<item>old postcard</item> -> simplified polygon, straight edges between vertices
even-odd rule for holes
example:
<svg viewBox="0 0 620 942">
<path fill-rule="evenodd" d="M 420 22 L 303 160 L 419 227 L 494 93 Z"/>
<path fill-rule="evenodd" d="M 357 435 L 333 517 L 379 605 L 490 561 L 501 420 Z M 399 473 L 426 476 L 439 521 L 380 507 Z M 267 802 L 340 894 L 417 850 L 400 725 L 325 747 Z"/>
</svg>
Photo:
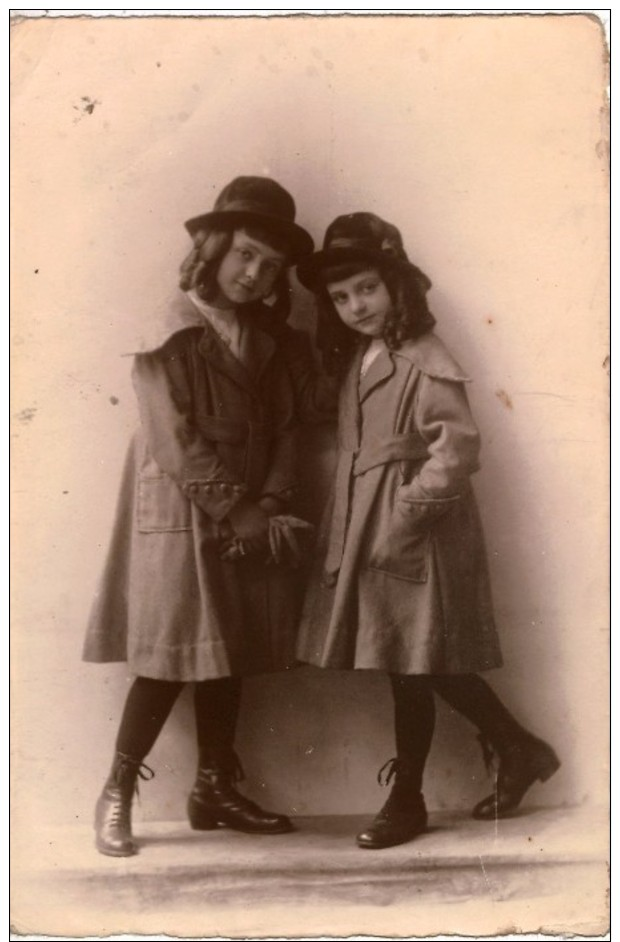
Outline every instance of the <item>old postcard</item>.
<svg viewBox="0 0 620 942">
<path fill-rule="evenodd" d="M 18 934 L 84 937 L 129 934 L 234 938 L 547 934 L 601 936 L 608 930 L 609 788 L 608 534 L 609 204 L 607 43 L 601 18 L 585 13 L 398 13 L 187 15 L 59 15 L 15 15 L 12 25 L 12 446 L 13 494 L 12 757 L 13 929 Z"/>
</svg>

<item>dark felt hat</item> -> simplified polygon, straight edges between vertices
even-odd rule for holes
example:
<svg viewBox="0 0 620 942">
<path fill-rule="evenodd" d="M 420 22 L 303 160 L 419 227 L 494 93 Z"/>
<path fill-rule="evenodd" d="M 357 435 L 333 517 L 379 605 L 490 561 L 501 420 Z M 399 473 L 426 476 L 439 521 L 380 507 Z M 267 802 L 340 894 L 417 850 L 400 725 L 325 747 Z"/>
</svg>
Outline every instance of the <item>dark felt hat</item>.
<svg viewBox="0 0 620 942">
<path fill-rule="evenodd" d="M 297 260 L 312 252 L 314 243 L 309 233 L 294 222 L 296 210 L 295 203 L 291 195 L 279 184 L 270 178 L 250 176 L 242 176 L 234 179 L 222 190 L 215 203 L 213 211 L 195 217 L 185 222 L 185 227 L 192 236 L 206 225 L 214 223 L 224 223 L 234 225 L 253 221 L 267 227 L 284 236 L 290 244 L 292 257 Z"/>
<path fill-rule="evenodd" d="M 316 290 L 320 274 L 324 269 L 350 262 L 362 262 L 374 266 L 382 266 L 401 263 L 413 268 L 419 277 L 421 287 L 426 291 L 430 289 L 431 283 L 427 276 L 409 261 L 403 245 L 401 234 L 396 227 L 372 213 L 366 212 L 358 212 L 337 217 L 326 230 L 322 249 L 300 261 L 296 270 L 299 281 L 310 290 Z"/>
</svg>

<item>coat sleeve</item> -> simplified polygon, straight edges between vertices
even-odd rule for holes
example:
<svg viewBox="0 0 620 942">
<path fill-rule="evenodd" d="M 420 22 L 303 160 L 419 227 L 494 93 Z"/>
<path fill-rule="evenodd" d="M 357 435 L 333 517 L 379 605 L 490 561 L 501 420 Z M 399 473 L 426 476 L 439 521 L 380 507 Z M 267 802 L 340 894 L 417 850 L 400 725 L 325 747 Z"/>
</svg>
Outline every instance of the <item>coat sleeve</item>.
<svg viewBox="0 0 620 942">
<path fill-rule="evenodd" d="M 336 379 L 321 372 L 316 366 L 309 337 L 305 332 L 284 325 L 277 338 L 278 349 L 287 369 L 293 390 L 297 415 L 300 422 L 308 424 L 320 424 L 336 420 L 338 400 L 338 383 Z"/>
<path fill-rule="evenodd" d="M 215 521 L 221 521 L 245 493 L 247 486 L 227 469 L 210 442 L 201 435 L 192 420 L 192 405 L 184 358 L 165 348 L 156 352 L 134 356 L 132 378 L 137 397 L 141 422 L 150 452 L 157 464 L 179 487 L 185 496 L 193 501 Z"/>
<path fill-rule="evenodd" d="M 273 361 L 274 368 L 270 383 L 271 411 L 274 433 L 270 452 L 269 465 L 265 479 L 261 487 L 261 497 L 274 497 L 285 504 L 289 504 L 296 494 L 298 489 L 297 469 L 298 463 L 298 418 L 290 376 L 280 355 L 276 354 Z"/>
<path fill-rule="evenodd" d="M 470 475 L 479 469 L 480 436 L 470 410 L 463 382 L 441 379 L 422 373 L 418 385 L 414 414 L 417 430 L 427 445 L 428 456 L 411 482 L 400 487 L 398 493 L 398 499 L 416 504 L 418 510 L 426 516 L 442 512 L 453 501 L 458 499 L 466 486 Z"/>
</svg>

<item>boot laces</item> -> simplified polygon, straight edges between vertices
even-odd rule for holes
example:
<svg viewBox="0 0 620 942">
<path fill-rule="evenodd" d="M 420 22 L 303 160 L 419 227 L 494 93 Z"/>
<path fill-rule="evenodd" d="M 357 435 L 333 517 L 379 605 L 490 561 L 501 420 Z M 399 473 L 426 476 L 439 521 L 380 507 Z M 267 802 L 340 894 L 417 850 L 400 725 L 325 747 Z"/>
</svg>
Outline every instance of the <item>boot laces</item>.
<svg viewBox="0 0 620 942">
<path fill-rule="evenodd" d="M 377 776 L 377 780 L 380 786 L 387 787 L 392 779 L 398 773 L 402 766 L 402 764 L 397 757 L 393 757 L 386 762 L 380 769 Z"/>
<path fill-rule="evenodd" d="M 139 798 L 138 778 L 144 781 L 149 781 L 155 777 L 155 772 L 145 763 L 130 756 L 121 754 L 114 773 L 114 782 L 119 786 L 123 784 L 125 780 L 131 776 L 135 775 L 134 791 Z"/>
<path fill-rule="evenodd" d="M 129 804 L 122 802 L 115 802 L 111 807 L 109 815 L 109 825 L 113 828 L 124 828 L 129 826 L 130 820 L 130 808 Z"/>
<path fill-rule="evenodd" d="M 498 757 L 489 740 L 481 732 L 477 737 L 481 747 L 485 767 L 488 775 L 496 774 L 496 761 Z"/>
</svg>

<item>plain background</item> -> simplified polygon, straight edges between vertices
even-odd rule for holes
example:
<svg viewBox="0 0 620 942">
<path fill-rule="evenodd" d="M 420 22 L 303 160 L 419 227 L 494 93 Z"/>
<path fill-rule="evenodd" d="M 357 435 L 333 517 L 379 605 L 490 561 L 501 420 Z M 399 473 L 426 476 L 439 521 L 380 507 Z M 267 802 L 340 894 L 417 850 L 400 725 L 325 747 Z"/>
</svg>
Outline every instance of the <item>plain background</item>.
<svg viewBox="0 0 620 942">
<path fill-rule="evenodd" d="M 506 667 L 488 677 L 523 723 L 552 742 L 564 762 L 561 771 L 543 788 L 531 789 L 532 804 L 604 803 L 607 799 L 608 651 L 608 360 L 608 185 L 605 45 L 601 27 L 592 17 L 536 16 L 40 20 L 13 26 L 13 373 L 14 549 L 13 594 L 14 807 L 17 832 L 25 836 L 39 823 L 88 822 L 108 766 L 128 681 L 125 665 L 86 665 L 79 661 L 84 627 L 106 549 L 124 451 L 137 417 L 124 353 L 147 323 L 189 247 L 182 222 L 208 207 L 228 179 L 243 172 L 273 175 L 296 195 L 299 221 L 320 241 L 326 225 L 340 212 L 370 209 L 400 226 L 410 255 L 435 282 L 430 298 L 440 334 L 472 378 L 470 397 L 483 437 L 482 471 L 474 479 L 486 533 Z M 389 693 L 384 677 L 368 674 L 338 674 L 307 669 L 247 683 L 239 741 L 249 793 L 279 811 L 301 814 L 375 811 L 385 796 L 375 784 L 376 769 L 393 753 Z M 489 787 L 472 727 L 443 710 L 424 786 L 430 809 L 470 807 Z M 149 761 L 158 777 L 144 787 L 139 816 L 181 818 L 196 763 L 188 696 L 179 703 Z M 317 516 L 333 458 L 331 433 L 308 431 L 307 510 Z M 312 329 L 311 299 L 298 288 L 295 324 Z"/>
</svg>

